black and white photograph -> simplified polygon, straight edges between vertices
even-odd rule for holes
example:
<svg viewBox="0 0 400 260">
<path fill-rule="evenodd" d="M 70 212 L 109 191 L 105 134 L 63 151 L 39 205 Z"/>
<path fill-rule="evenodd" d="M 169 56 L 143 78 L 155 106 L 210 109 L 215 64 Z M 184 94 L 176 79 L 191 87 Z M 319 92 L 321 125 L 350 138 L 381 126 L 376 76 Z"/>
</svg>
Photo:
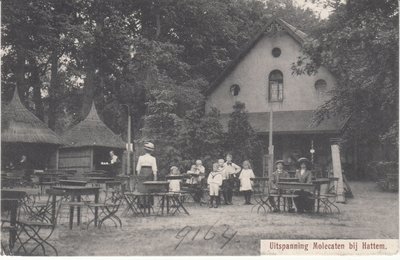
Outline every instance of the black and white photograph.
<svg viewBox="0 0 400 260">
<path fill-rule="evenodd" d="M 399 255 L 399 2 L 395 0 L 0 0 L 1 32 L 1 256 L 222 256 L 331 255 Z"/>
</svg>

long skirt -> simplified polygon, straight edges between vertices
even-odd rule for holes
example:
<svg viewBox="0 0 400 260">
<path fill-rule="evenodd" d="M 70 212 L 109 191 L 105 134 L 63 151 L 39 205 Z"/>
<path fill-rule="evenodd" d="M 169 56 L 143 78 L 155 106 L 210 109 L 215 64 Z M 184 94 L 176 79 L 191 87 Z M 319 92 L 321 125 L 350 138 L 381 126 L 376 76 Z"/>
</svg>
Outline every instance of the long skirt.
<svg viewBox="0 0 400 260">
<path fill-rule="evenodd" d="M 137 191 L 142 193 L 146 193 L 148 191 L 143 183 L 143 182 L 150 181 L 152 181 L 154 178 L 153 172 L 151 167 L 142 167 L 137 178 Z"/>
<path fill-rule="evenodd" d="M 305 191 L 301 190 L 302 191 L 297 191 L 293 193 L 299 196 L 296 198 L 294 198 L 294 202 L 296 206 L 298 212 L 311 211 L 313 210 L 314 206 L 314 200 L 309 198 L 313 195 L 309 192 Z"/>
</svg>

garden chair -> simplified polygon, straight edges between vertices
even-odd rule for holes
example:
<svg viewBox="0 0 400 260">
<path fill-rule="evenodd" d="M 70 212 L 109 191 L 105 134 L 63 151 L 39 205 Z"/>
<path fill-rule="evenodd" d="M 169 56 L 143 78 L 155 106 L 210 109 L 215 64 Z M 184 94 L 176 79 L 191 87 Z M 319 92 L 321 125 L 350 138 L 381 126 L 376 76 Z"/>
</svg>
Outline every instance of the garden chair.
<svg viewBox="0 0 400 260">
<path fill-rule="evenodd" d="M 57 250 L 49 241 L 49 240 L 55 230 L 57 217 L 53 221 L 51 215 L 52 214 L 51 210 L 53 206 L 57 216 L 59 211 L 60 203 L 53 205 L 52 198 L 52 194 L 60 195 L 59 191 L 51 190 L 47 190 L 48 197 L 47 201 L 43 206 L 39 206 L 39 204 L 33 205 L 25 205 L 26 209 L 31 207 L 31 210 L 25 212 L 28 214 L 20 216 L 15 222 L 15 227 L 10 220 L 10 226 L 15 229 L 15 243 L 12 245 L 10 253 L 16 255 L 30 255 L 39 254 L 39 250 L 41 249 L 43 255 L 47 255 L 45 250 L 51 248 L 57 256 L 58 254 Z M 7 222 L 2 220 L 3 224 Z"/>
<path fill-rule="evenodd" d="M 318 200 L 320 203 L 322 207 L 322 212 L 325 213 L 333 213 L 333 209 L 334 209 L 339 213 L 340 213 L 340 209 L 335 205 L 337 196 L 337 184 L 340 178 L 336 177 L 330 177 L 329 180 L 330 180 L 329 184 L 322 187 L 321 188 L 319 195 L 318 194 L 314 195 L 314 199 Z"/>
</svg>

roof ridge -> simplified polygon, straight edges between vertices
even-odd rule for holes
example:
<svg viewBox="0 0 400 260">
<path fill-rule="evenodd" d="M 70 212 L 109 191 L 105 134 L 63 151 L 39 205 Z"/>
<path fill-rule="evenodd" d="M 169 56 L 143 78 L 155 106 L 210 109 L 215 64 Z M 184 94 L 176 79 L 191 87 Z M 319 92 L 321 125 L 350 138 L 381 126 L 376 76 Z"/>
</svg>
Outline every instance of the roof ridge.
<svg viewBox="0 0 400 260">
<path fill-rule="evenodd" d="M 257 43 L 262 37 L 271 25 L 275 22 L 286 29 L 285 31 L 289 33 L 295 40 L 302 44 L 307 36 L 306 34 L 292 25 L 280 18 L 271 18 L 266 24 L 266 25 L 261 28 L 249 41 L 239 52 L 237 56 L 231 61 L 214 81 L 210 84 L 210 88 L 205 92 L 207 97 L 235 68 L 238 65 L 242 58 L 244 58 Z"/>
</svg>

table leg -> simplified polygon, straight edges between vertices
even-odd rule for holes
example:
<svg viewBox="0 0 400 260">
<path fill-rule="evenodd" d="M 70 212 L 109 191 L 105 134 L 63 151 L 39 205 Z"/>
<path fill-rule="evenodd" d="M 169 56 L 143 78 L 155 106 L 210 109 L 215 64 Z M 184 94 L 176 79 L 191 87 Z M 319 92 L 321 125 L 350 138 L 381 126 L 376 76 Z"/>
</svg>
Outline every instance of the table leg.
<svg viewBox="0 0 400 260">
<path fill-rule="evenodd" d="M 80 224 L 80 219 L 81 215 L 80 212 L 81 214 L 80 209 L 81 209 L 79 205 L 77 208 L 77 226 L 81 225 Z M 79 194 L 77 197 L 77 201 L 80 202 L 81 202 L 81 197 Z"/>
<path fill-rule="evenodd" d="M 161 207 L 162 215 L 164 215 L 164 211 L 165 197 L 167 195 L 163 194 L 161 198 Z"/>
<path fill-rule="evenodd" d="M 95 227 L 97 227 L 98 215 L 98 208 L 96 205 L 95 210 L 95 214 L 94 219 Z M 99 191 L 97 190 L 95 194 L 95 203 L 97 204 L 99 200 Z"/>
<path fill-rule="evenodd" d="M 13 250 L 17 237 L 16 223 L 17 215 L 17 208 L 18 206 L 16 200 L 15 203 L 13 203 L 10 214 L 10 224 L 11 228 L 9 232 L 10 233 L 9 242 L 9 246 L 11 252 Z"/>
<path fill-rule="evenodd" d="M 286 202 L 287 198 L 283 197 L 283 211 L 287 210 L 286 209 Z"/>
<path fill-rule="evenodd" d="M 169 201 L 169 196 L 166 197 L 167 201 L 167 213 L 168 215 L 170 210 Z"/>
<path fill-rule="evenodd" d="M 277 206 L 280 211 L 280 206 L 281 196 L 277 196 L 277 203 L 278 205 Z"/>
<path fill-rule="evenodd" d="M 56 195 L 52 195 L 52 199 L 51 212 L 52 217 L 51 220 L 52 220 L 51 223 L 56 224 L 56 218 L 55 220 L 56 210 Z"/>
<path fill-rule="evenodd" d="M 70 214 L 69 223 L 69 227 L 72 231 L 73 224 L 74 208 L 74 206 L 70 206 Z M 71 202 L 74 202 L 75 200 L 75 196 L 73 195 L 71 195 Z"/>
<path fill-rule="evenodd" d="M 179 210 L 180 207 L 187 215 L 191 215 L 189 213 L 183 205 L 183 200 L 182 202 L 181 197 L 180 195 L 176 195 L 175 197 L 174 195 L 174 199 L 177 204 L 176 207 L 177 207 L 175 212 Z"/>
</svg>

